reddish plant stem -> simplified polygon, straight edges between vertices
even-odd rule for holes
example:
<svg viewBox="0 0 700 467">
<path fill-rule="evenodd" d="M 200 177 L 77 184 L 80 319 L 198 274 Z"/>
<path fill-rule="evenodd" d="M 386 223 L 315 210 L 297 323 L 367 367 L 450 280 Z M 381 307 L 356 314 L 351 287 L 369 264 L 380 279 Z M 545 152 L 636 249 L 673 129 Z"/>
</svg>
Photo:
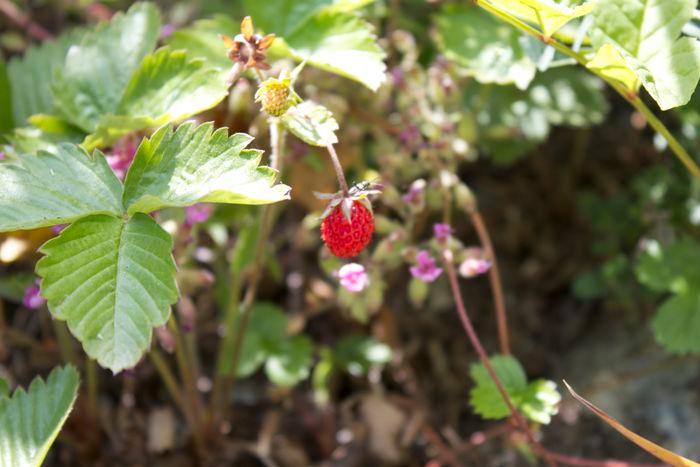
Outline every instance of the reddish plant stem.
<svg viewBox="0 0 700 467">
<path fill-rule="evenodd" d="M 52 34 L 41 26 L 30 20 L 18 7 L 8 0 L 0 0 L 0 11 L 13 22 L 30 35 L 39 40 L 49 40 L 53 38 Z"/>
<path fill-rule="evenodd" d="M 340 187 L 344 197 L 347 197 L 349 193 L 348 185 L 341 165 L 333 144 L 327 143 L 327 148 L 335 171 L 337 176 Z"/>
<path fill-rule="evenodd" d="M 486 225 L 478 209 L 474 209 L 468 212 L 471 221 L 476 231 L 486 255 L 490 260 L 492 264 L 489 273 L 489 280 L 495 306 L 500 350 L 502 353 L 508 355 L 511 351 L 508 330 L 507 315 L 503 291 L 497 259 Z"/>
<path fill-rule="evenodd" d="M 527 422 L 516 408 L 510 398 L 505 388 L 497 375 L 490 362 L 488 356 L 479 339 L 474 329 L 465 307 L 459 287 L 457 276 L 456 272 L 454 268 L 452 254 L 450 250 L 443 251 L 443 264 L 448 276 L 453 296 L 461 322 L 468 337 L 476 351 L 481 361 L 497 388 L 508 408 L 514 421 L 522 431 L 537 454 L 542 456 L 546 463 L 551 467 L 556 467 L 557 465 L 554 459 L 550 457 L 549 453 L 545 451 L 535 437 Z"/>
</svg>

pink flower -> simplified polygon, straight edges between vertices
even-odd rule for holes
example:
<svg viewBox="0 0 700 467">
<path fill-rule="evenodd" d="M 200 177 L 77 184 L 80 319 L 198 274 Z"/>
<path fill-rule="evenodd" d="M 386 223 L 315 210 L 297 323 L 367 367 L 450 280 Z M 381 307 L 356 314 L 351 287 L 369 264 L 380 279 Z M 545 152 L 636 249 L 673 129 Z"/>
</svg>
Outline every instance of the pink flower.
<svg viewBox="0 0 700 467">
<path fill-rule="evenodd" d="M 424 282 L 433 282 L 440 276 L 443 270 L 437 267 L 435 259 L 431 257 L 427 250 L 420 250 L 416 257 L 416 265 L 411 267 L 410 271 L 413 277 Z"/>
<path fill-rule="evenodd" d="M 355 293 L 362 291 L 369 285 L 369 278 L 363 265 L 356 263 L 349 263 L 340 268 L 337 274 L 340 280 L 340 285 L 350 292 Z"/>
<path fill-rule="evenodd" d="M 491 262 L 483 258 L 473 257 L 469 257 L 463 261 L 459 267 L 459 272 L 463 277 L 468 278 L 474 277 L 485 273 L 489 270 L 491 266 Z"/>
<path fill-rule="evenodd" d="M 106 156 L 106 159 L 110 167 L 118 178 L 123 181 L 130 166 L 133 161 L 137 148 L 136 140 L 132 137 L 128 136 L 118 142 L 113 148 L 111 154 Z"/>
<path fill-rule="evenodd" d="M 450 237 L 452 233 L 453 229 L 449 224 L 443 223 L 435 223 L 433 229 L 434 237 L 438 240 L 444 240 Z"/>
<path fill-rule="evenodd" d="M 53 226 L 52 225 L 51 229 L 53 233 L 58 234 L 68 226 L 68 224 L 58 224 Z"/>
<path fill-rule="evenodd" d="M 199 203 L 194 205 L 186 207 L 185 210 L 185 224 L 189 226 L 199 223 L 204 222 L 210 218 L 214 208 L 211 204 Z"/>
<path fill-rule="evenodd" d="M 403 201 L 409 204 L 417 204 L 420 202 L 424 189 L 426 185 L 426 181 L 422 179 L 418 179 L 413 182 L 410 186 L 408 190 L 402 197 Z"/>
<path fill-rule="evenodd" d="M 40 295 L 39 281 L 38 281 L 26 289 L 24 294 L 23 301 L 23 305 L 27 308 L 33 310 L 37 309 L 43 306 L 46 302 L 45 298 Z"/>
</svg>

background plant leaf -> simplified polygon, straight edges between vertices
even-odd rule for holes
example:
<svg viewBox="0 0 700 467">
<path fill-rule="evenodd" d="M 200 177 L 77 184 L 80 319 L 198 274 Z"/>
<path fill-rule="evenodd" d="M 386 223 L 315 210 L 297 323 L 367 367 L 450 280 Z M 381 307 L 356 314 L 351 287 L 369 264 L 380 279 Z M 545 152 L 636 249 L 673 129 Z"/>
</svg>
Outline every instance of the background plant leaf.
<svg viewBox="0 0 700 467">
<path fill-rule="evenodd" d="M 499 355 L 490 358 L 490 362 L 495 372 L 515 406 L 528 418 L 538 423 L 546 424 L 551 421 L 551 416 L 557 413 L 557 406 L 561 398 L 556 389 L 556 385 L 552 381 L 537 380 L 528 384 L 526 375 L 520 363 L 512 356 Z M 486 419 L 502 419 L 511 415 L 508 407 L 486 369 L 480 362 L 471 366 L 470 374 L 475 383 L 475 387 L 470 391 L 470 403 L 476 413 Z"/>
<path fill-rule="evenodd" d="M 700 246 L 694 239 L 682 238 L 664 249 L 655 241 L 647 242 L 645 250 L 638 259 L 636 270 L 638 280 L 651 289 L 658 292 L 669 292 L 674 294 L 662 303 L 652 323 L 652 327 L 656 339 L 669 353 L 700 353 L 700 342 L 697 338 L 700 334 Z"/>
<path fill-rule="evenodd" d="M 71 366 L 54 369 L 45 381 L 39 377 L 34 378 L 27 391 L 18 388 L 10 398 L 0 394 L 0 467 L 38 467 L 42 462 L 50 447 L 68 416 L 76 399 L 79 382 L 78 372 Z"/>
<path fill-rule="evenodd" d="M 66 223 L 91 214 L 101 213 L 118 215 L 122 213 L 121 195 L 122 189 L 121 184 L 109 167 L 103 155 L 97 151 L 92 157 L 76 145 L 66 143 L 56 146 L 56 153 L 41 151 L 36 155 L 21 155 L 9 158 L 0 164 L 0 231 L 6 231 L 34 228 Z"/>
<path fill-rule="evenodd" d="M 170 313 L 170 305 L 177 300 L 178 292 L 175 280 L 175 265 L 171 253 L 173 240 L 151 217 L 137 213 L 130 220 L 101 215 L 84 218 L 67 227 L 60 235 L 43 245 L 40 250 L 45 256 L 37 264 L 37 273 L 42 277 L 41 292 L 47 300 L 52 315 L 57 319 L 66 321 L 72 333 L 82 344 L 87 354 L 100 364 L 116 373 L 137 363 L 150 344 L 152 329 L 165 323 Z"/>
<path fill-rule="evenodd" d="M 75 29 L 60 36 L 54 40 L 44 42 L 39 45 L 29 47 L 23 56 L 11 59 L 8 64 L 7 70 L 11 86 L 12 107 L 15 125 L 19 126 L 27 123 L 30 116 L 41 113 L 49 113 L 54 110 L 53 97 L 51 90 L 51 81 L 57 69 L 62 68 L 69 48 L 73 45 L 78 43 L 85 33 L 84 29 Z"/>
<path fill-rule="evenodd" d="M 437 25 L 437 44 L 447 58 L 455 62 L 465 75 L 472 76 L 481 83 L 513 84 L 524 90 L 536 75 L 536 65 L 525 51 L 524 42 L 531 41 L 509 25 L 498 21 L 489 14 L 476 7 L 449 5 L 434 19 Z"/>
<path fill-rule="evenodd" d="M 149 212 L 168 206 L 187 206 L 200 202 L 208 202 L 238 204 L 267 204 L 289 198 L 289 186 L 276 184 L 277 172 L 267 167 L 259 166 L 262 151 L 244 149 L 253 139 L 244 133 L 229 136 L 226 127 L 214 131 L 211 122 L 196 127 L 193 123 L 186 123 L 173 130 L 172 124 L 162 127 L 148 139 L 144 139 L 138 149 L 126 178 L 124 192 L 124 204 L 129 213 L 140 212 Z"/>
</svg>

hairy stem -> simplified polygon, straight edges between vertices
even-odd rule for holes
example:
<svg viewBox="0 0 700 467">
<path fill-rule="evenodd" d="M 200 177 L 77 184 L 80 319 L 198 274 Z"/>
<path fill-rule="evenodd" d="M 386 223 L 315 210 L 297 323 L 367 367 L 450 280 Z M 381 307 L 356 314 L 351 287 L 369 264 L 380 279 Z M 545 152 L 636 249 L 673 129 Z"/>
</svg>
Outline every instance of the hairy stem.
<svg viewBox="0 0 700 467">
<path fill-rule="evenodd" d="M 349 193 L 349 190 L 342 166 L 340 162 L 334 147 L 332 144 L 328 143 L 327 148 L 335 171 L 337 176 L 340 187 L 344 197 L 347 197 Z"/>
<path fill-rule="evenodd" d="M 679 142 L 666 127 L 644 103 L 637 94 L 629 90 L 616 80 L 606 77 L 600 71 L 587 69 L 606 82 L 639 112 L 644 115 L 651 127 L 665 138 L 674 154 L 694 177 L 700 180 L 700 168 Z M 576 52 L 568 46 L 552 38 L 545 37 L 542 32 L 513 16 L 500 10 L 484 0 L 471 0 L 477 5 L 503 21 L 508 23 L 523 32 L 535 37 L 554 48 L 561 53 L 575 60 L 581 65 L 586 67 L 588 62 L 585 56 Z"/>
<path fill-rule="evenodd" d="M 476 351 L 483 365 L 496 386 L 499 393 L 508 407 L 512 417 L 527 438 L 529 443 L 538 454 L 541 455 L 550 467 L 556 467 L 556 463 L 542 447 L 536 439 L 527 422 L 514 405 L 507 392 L 492 366 L 487 354 L 482 345 L 474 329 L 463 302 L 462 296 L 460 291 L 456 272 L 454 268 L 452 254 L 449 250 L 443 251 L 443 264 L 448 276 L 451 289 L 458 313 L 464 329 L 472 345 Z"/>
<path fill-rule="evenodd" d="M 478 209 L 467 212 L 476 231 L 483 249 L 492 263 L 489 272 L 489 280 L 495 306 L 500 350 L 504 354 L 509 354 L 511 353 L 508 329 L 507 315 L 503 291 L 496 255 L 489 235 L 488 230 Z"/>
</svg>

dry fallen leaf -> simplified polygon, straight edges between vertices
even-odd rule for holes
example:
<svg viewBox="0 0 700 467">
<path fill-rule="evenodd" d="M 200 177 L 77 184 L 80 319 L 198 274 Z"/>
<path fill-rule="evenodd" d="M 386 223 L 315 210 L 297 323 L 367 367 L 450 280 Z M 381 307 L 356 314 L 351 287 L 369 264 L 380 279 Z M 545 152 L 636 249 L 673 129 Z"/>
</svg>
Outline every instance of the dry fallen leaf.
<svg viewBox="0 0 700 467">
<path fill-rule="evenodd" d="M 573 397 L 616 430 L 624 436 L 657 458 L 675 467 L 700 467 L 700 464 L 672 452 L 638 435 L 624 426 L 618 421 L 599 408 L 576 393 L 565 380 L 564 383 Z"/>
</svg>

